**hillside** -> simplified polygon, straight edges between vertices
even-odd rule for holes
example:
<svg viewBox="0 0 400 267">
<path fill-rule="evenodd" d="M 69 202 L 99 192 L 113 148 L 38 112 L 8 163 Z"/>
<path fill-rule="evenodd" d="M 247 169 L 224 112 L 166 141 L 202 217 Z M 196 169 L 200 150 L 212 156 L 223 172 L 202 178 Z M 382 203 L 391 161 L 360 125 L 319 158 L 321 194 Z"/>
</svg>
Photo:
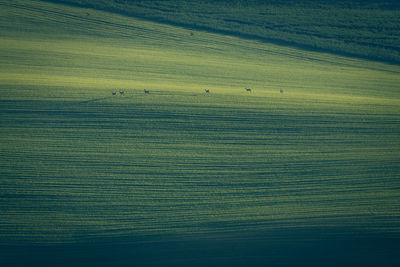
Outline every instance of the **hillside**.
<svg viewBox="0 0 400 267">
<path fill-rule="evenodd" d="M 181 25 L 189 28 L 220 32 L 248 38 L 314 50 L 324 51 L 396 63 L 400 63 L 400 5 L 398 1 L 390 0 L 381 1 L 375 0 L 362 1 L 320 0 L 295 1 L 291 0 L 247 1 L 240 0 L 234 1 L 223 0 L 215 1 L 154 0 L 146 1 L 137 0 L 117 1 L 69 0 L 56 1 L 60 2 L 95 8 L 177 25 Z"/>
<path fill-rule="evenodd" d="M 18 0 L 0 0 L 0 265 L 9 266 L 304 266 L 399 266 L 398 247 L 400 236 L 400 168 L 399 164 L 400 134 L 400 66 L 362 59 L 304 50 L 212 32 L 202 31 L 91 9 L 40 1 Z"/>
</svg>

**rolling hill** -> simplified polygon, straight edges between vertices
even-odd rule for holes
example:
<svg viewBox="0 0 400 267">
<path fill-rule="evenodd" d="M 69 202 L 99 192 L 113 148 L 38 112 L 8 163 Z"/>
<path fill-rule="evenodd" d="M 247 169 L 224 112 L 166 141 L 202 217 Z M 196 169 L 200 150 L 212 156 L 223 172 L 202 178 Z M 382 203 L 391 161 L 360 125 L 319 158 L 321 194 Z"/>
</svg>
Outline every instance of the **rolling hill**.
<svg viewBox="0 0 400 267">
<path fill-rule="evenodd" d="M 315 51 L 325 51 L 333 53 L 389 62 L 396 64 L 400 63 L 400 3 L 396 0 L 355 0 L 351 1 L 337 0 L 305 0 L 301 1 L 287 0 L 269 0 L 265 1 L 257 0 L 246 1 L 242 0 L 222 0 L 214 1 L 204 0 L 196 1 L 174 0 L 131 0 L 121 1 L 117 0 L 107 1 L 79 0 L 55 0 L 51 2 L 65 3 L 104 10 L 164 23 L 232 35 L 306 49 Z"/>
<path fill-rule="evenodd" d="M 216 33 L 207 32 L 86 8 L 74 7 L 42 1 L 0 0 L 0 8 L 0 177 L 0 257 L 6 266 L 47 265 L 195 266 L 290 265 L 310 266 L 365 265 L 394 266 L 398 265 L 400 186 L 399 150 L 400 146 L 400 66 L 373 61 L 304 50 Z"/>
</svg>

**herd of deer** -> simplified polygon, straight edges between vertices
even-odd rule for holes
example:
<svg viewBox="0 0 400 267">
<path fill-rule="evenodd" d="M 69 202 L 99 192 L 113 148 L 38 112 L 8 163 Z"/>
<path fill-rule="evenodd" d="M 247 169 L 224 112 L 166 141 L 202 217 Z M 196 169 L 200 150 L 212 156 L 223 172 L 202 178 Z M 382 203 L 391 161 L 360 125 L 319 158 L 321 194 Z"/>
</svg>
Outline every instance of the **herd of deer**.
<svg viewBox="0 0 400 267">
<path fill-rule="evenodd" d="M 126 93 L 123 91 L 119 91 L 120 96 L 121 95 L 124 95 Z M 117 95 L 117 92 L 112 92 L 112 95 Z"/>
<path fill-rule="evenodd" d="M 245 88 L 245 91 L 248 92 L 252 92 L 252 89 L 250 88 Z M 121 95 L 125 95 L 125 92 L 120 90 L 119 89 L 119 94 Z M 149 90 L 144 89 L 144 93 L 147 94 L 151 93 L 150 92 Z M 205 93 L 208 94 L 210 93 L 210 89 L 205 89 Z M 112 92 L 112 95 L 117 95 L 117 91 L 113 91 L 115 92 Z M 280 93 L 283 93 L 283 89 L 280 89 Z"/>
</svg>

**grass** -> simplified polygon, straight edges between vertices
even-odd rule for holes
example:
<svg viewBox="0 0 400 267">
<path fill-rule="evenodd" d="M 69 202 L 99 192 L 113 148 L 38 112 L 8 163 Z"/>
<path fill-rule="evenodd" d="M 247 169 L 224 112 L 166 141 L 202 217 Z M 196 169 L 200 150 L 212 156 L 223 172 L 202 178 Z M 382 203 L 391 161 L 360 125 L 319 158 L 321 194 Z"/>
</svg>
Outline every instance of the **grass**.
<svg viewBox="0 0 400 267">
<path fill-rule="evenodd" d="M 352 1 L 334 0 L 311 0 L 295 1 L 291 0 L 245 1 L 228 1 L 224 0 L 214 1 L 153 0 L 149 1 L 134 0 L 122 1 L 64 0 L 58 2 L 110 11 L 167 23 L 184 26 L 190 29 L 200 29 L 250 38 L 315 50 L 332 52 L 399 64 L 400 60 L 399 53 L 400 44 L 399 33 L 400 26 L 398 21 L 400 6 L 397 1 L 391 0 L 380 1 L 376 0 L 358 0 Z"/>
<path fill-rule="evenodd" d="M 253 236 L 264 241 L 284 236 L 283 242 L 292 242 L 292 232 L 312 231 L 312 239 L 322 233 L 328 241 L 350 233 L 359 236 L 373 235 L 398 237 L 399 231 L 399 95 L 400 67 L 370 61 L 305 51 L 222 35 L 195 31 L 193 37 L 187 29 L 91 10 L 76 8 L 42 2 L 19 0 L 1 1 L 0 80 L 1 103 L 0 108 L 0 185 L 0 241 L 3 247 L 15 244 L 77 244 L 106 239 L 121 242 L 189 240 L 200 238 L 223 240 Z M 125 90 L 125 96 L 111 96 L 116 89 Z M 254 88 L 252 93 L 245 92 L 244 87 Z M 239 242 L 238 247 L 246 251 L 245 244 Z M 204 88 L 210 88 L 211 94 L 204 94 Z M 143 92 L 144 87 L 151 91 L 147 96 Z M 211 253 L 211 260 L 220 260 Z"/>
</svg>

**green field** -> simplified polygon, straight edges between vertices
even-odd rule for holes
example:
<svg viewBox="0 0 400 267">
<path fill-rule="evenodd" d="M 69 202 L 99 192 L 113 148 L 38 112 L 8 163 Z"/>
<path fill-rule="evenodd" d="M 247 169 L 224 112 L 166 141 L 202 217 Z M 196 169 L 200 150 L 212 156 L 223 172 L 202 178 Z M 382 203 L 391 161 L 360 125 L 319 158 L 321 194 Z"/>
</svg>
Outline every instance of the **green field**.
<svg viewBox="0 0 400 267">
<path fill-rule="evenodd" d="M 59 0 L 45 0 L 51 2 L 66 3 L 78 6 L 89 7 L 165 23 L 233 35 L 302 48 L 303 49 L 325 51 L 400 64 L 400 4 L 398 0 L 284 0 L 200 0 L 194 1 L 178 0 Z"/>
<path fill-rule="evenodd" d="M 274 239 L 281 244 L 309 243 L 313 240 L 352 240 L 355 235 L 367 249 L 354 256 L 364 255 L 365 261 L 387 259 L 388 263 L 399 262 L 392 252 L 399 245 L 400 185 L 400 66 L 307 51 L 222 35 L 190 30 L 104 12 L 28 0 L 0 1 L 0 245 L 8 254 L 0 253 L 10 263 L 15 256 L 11 246 L 41 246 L 78 245 L 90 243 L 132 244 L 202 240 L 235 240 L 238 245 L 219 257 L 197 243 L 195 251 L 206 251 L 209 260 L 220 266 L 235 254 L 238 262 L 250 254 L 261 261 L 261 250 Z M 188 255 L 195 252 L 178 246 L 171 255 L 164 247 L 164 261 L 183 251 Z M 372 243 L 364 242 L 372 236 L 387 237 L 394 243 Z M 204 266 L 203 262 L 190 259 L 194 265 Z M 241 254 L 245 247 L 259 248 Z M 283 248 L 272 259 L 283 257 Z M 244 91 L 245 86 L 254 89 L 251 93 Z M 175 266 L 182 262 L 172 260 Z"/>
</svg>

